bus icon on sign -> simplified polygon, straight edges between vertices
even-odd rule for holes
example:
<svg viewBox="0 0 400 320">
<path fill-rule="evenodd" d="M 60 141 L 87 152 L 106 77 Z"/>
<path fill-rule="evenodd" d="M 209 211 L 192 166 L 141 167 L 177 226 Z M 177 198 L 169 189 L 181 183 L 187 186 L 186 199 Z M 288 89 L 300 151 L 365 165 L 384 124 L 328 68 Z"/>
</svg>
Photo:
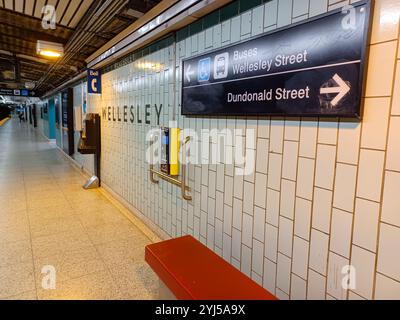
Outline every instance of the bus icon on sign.
<svg viewBox="0 0 400 320">
<path fill-rule="evenodd" d="M 215 57 L 214 66 L 214 79 L 224 79 L 228 77 L 229 59 L 229 54 L 227 51 L 226 53 L 220 54 Z"/>
<path fill-rule="evenodd" d="M 198 66 L 198 81 L 201 82 L 209 81 L 210 77 L 211 67 L 211 60 L 210 58 L 206 58 L 199 61 Z"/>
</svg>

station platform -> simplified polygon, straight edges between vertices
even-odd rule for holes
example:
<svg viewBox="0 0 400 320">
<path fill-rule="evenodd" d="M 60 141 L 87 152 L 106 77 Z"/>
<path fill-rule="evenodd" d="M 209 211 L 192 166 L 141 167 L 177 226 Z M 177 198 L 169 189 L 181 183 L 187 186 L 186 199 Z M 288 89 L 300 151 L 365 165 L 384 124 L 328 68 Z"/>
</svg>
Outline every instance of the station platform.
<svg viewBox="0 0 400 320">
<path fill-rule="evenodd" d="M 155 299 L 158 286 L 158 279 L 144 260 L 144 247 L 152 242 L 106 198 L 97 190 L 82 190 L 85 179 L 58 150 L 25 123 L 20 124 L 18 119 L 12 119 L 0 128 L 0 299 L 46 300 L 51 299 L 63 300 L 68 299 L 88 300 L 119 299 Z M 43 282 L 50 273 L 49 265 L 56 269 L 56 289 L 52 290 L 43 289 Z"/>
</svg>

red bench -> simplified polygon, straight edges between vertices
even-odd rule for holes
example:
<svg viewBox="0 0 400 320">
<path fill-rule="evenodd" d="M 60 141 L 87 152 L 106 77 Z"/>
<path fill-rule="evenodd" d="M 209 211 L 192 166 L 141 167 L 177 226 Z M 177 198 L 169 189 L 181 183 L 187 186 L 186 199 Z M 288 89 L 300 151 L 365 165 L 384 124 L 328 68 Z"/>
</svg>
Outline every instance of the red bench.
<svg viewBox="0 0 400 320">
<path fill-rule="evenodd" d="M 145 250 L 145 258 L 147 262 L 165 285 L 177 299 L 182 300 L 277 300 L 277 298 L 256 283 L 224 260 L 205 246 L 190 236 L 187 236 L 170 240 L 159 243 L 148 245 Z"/>
</svg>

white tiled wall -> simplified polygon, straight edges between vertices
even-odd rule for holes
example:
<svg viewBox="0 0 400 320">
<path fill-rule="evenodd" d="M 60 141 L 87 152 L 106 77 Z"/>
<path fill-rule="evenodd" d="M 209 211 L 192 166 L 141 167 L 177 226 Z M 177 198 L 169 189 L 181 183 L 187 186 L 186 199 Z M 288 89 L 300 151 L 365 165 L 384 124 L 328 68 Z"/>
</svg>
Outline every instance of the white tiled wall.
<svg viewBox="0 0 400 320">
<path fill-rule="evenodd" d="M 254 118 L 244 119 L 186 118 L 177 113 L 178 126 L 182 128 L 257 128 L 256 174 L 242 178 L 235 176 L 232 165 L 190 165 L 189 183 L 195 200 L 189 202 L 182 200 L 179 189 L 165 182 L 155 185 L 149 181 L 148 166 L 145 161 L 145 136 L 151 125 L 102 121 L 102 174 L 104 183 L 115 191 L 144 217 L 148 218 L 171 237 L 191 234 L 245 273 L 282 299 L 367 299 L 400 298 L 400 205 L 398 193 L 400 186 L 400 72 L 399 28 L 400 1 L 396 0 L 376 0 L 365 105 L 365 119 L 361 123 L 333 122 L 318 120 Z M 173 46 L 161 50 L 103 76 L 103 95 L 89 97 L 89 110 L 100 112 L 102 107 L 112 106 L 156 104 L 164 106 L 160 125 L 166 125 L 173 118 L 172 107 L 174 100 L 173 72 L 177 73 L 176 98 L 179 105 L 181 84 L 180 71 L 182 59 L 248 38 L 253 35 L 317 15 L 349 3 L 349 1 L 325 0 L 274 0 L 176 44 L 176 59 Z M 356 267 L 357 281 L 356 288 L 342 289 L 342 267 L 351 263 Z M 161 64 L 161 70 L 140 69 L 144 62 Z"/>
</svg>

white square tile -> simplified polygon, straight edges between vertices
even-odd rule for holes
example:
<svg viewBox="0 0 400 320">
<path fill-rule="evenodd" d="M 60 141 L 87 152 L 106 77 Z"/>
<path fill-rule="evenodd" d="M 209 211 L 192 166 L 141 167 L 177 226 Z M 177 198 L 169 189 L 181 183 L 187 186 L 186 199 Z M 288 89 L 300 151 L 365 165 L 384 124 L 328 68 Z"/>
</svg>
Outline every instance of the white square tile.
<svg viewBox="0 0 400 320">
<path fill-rule="evenodd" d="M 278 2 L 278 0 L 273 0 L 269 2 L 268 1 L 265 5 L 264 16 L 264 27 L 268 27 L 276 24 L 277 22 Z"/>
<path fill-rule="evenodd" d="M 311 159 L 303 158 L 299 158 L 298 167 L 297 193 L 297 196 L 310 200 L 312 200 L 313 193 L 314 175 L 314 167 L 315 161 Z"/>
<path fill-rule="evenodd" d="M 254 271 L 252 271 L 251 279 L 255 282 L 261 286 L 263 285 L 263 277 L 258 274 Z"/>
<path fill-rule="evenodd" d="M 266 214 L 267 218 L 267 222 L 277 227 L 278 227 L 279 219 L 279 215 L 280 197 L 280 193 L 277 191 L 271 189 L 267 189 L 267 210 Z"/>
<path fill-rule="evenodd" d="M 270 293 L 275 294 L 276 282 L 276 263 L 274 263 L 267 259 L 264 259 L 264 269 L 263 276 L 264 274 L 263 281 L 263 287 L 269 291 Z"/>
<path fill-rule="evenodd" d="M 396 40 L 398 36 L 399 20 L 395 18 L 396 12 L 398 17 L 399 3 L 395 0 L 379 0 L 381 1 L 376 1 L 374 10 L 373 23 L 371 37 L 371 43 L 384 42 L 392 40 Z M 389 12 L 393 12 L 393 16 L 394 17 L 390 18 Z"/>
<path fill-rule="evenodd" d="M 293 0 L 282 0 L 278 1 L 278 19 L 277 23 L 278 27 L 282 27 L 291 23 L 292 13 L 292 4 Z"/>
<path fill-rule="evenodd" d="M 267 185 L 267 175 L 259 173 L 256 173 L 255 184 L 255 189 L 254 204 L 259 207 L 264 208 L 266 207 L 266 203 Z"/>
<path fill-rule="evenodd" d="M 326 277 L 325 277 L 314 271 L 310 269 L 309 272 L 308 282 L 307 299 L 310 300 L 325 300 L 326 284 Z"/>
<path fill-rule="evenodd" d="M 224 218 L 223 222 L 224 226 L 224 233 L 225 233 L 231 236 L 232 226 L 232 220 L 233 214 L 232 207 L 225 205 L 224 208 Z"/>
<path fill-rule="evenodd" d="M 244 12 L 241 16 L 241 25 L 240 29 L 241 31 L 241 35 L 247 35 L 251 33 L 252 18 L 251 11 L 246 11 L 248 12 Z"/>
<path fill-rule="evenodd" d="M 291 286 L 291 291 L 290 296 L 291 300 L 306 300 L 307 292 L 307 285 L 306 281 L 297 276 L 293 274 L 292 273 Z"/>
<path fill-rule="evenodd" d="M 253 237 L 256 239 L 262 242 L 264 241 L 264 230 L 266 219 L 266 210 L 262 208 L 256 207 L 255 206 L 254 213 L 254 218 Z"/>
<path fill-rule="evenodd" d="M 262 173 L 266 174 L 268 173 L 268 169 L 269 151 L 268 153 L 269 145 L 269 140 L 267 139 L 261 139 L 259 138 L 257 142 L 257 150 L 256 167 L 256 171 Z"/>
<path fill-rule="evenodd" d="M 400 61 L 398 60 L 397 62 L 396 75 L 395 79 L 393 95 L 392 108 L 391 114 L 394 115 L 400 115 Z M 399 57 L 400 55 L 400 48 L 399 50 Z M 399 43 L 399 49 L 400 47 L 400 41 Z M 400 57 L 397 58 L 400 59 Z"/>
<path fill-rule="evenodd" d="M 383 173 L 385 153 L 382 151 L 366 150 L 362 149 L 360 155 L 360 161 L 359 168 L 358 181 L 357 196 L 363 198 L 379 202 L 381 197 L 382 187 Z"/>
<path fill-rule="evenodd" d="M 400 282 L 398 282 L 385 276 L 378 273 L 377 272 L 376 278 L 375 299 L 378 300 L 400 300 Z"/>
<path fill-rule="evenodd" d="M 311 214 L 311 210 L 312 202 L 301 198 L 296 198 L 296 202 L 295 223 L 295 235 L 296 235 L 303 238 L 304 239 L 309 240 L 310 236 Z"/>
<path fill-rule="evenodd" d="M 300 119 L 296 120 L 297 119 L 292 119 L 290 120 L 285 120 L 285 131 L 284 136 L 285 140 L 295 141 L 299 141 L 300 131 L 300 126 L 301 124 Z"/>
<path fill-rule="evenodd" d="M 289 294 L 288 294 L 284 292 L 278 288 L 276 288 L 276 296 L 279 300 L 284 301 L 288 300 L 290 299 Z"/>
<path fill-rule="evenodd" d="M 223 236 L 223 258 L 229 263 L 231 262 L 232 252 L 232 241 L 231 236 L 228 235 L 224 233 Z"/>
<path fill-rule="evenodd" d="M 327 145 L 319 145 L 317 150 L 317 154 L 315 178 L 315 185 L 319 187 L 331 190 L 333 189 L 333 185 L 335 172 L 336 152 L 336 147 Z"/>
<path fill-rule="evenodd" d="M 299 156 L 304 157 L 315 158 L 316 150 L 316 145 L 318 130 L 318 122 L 316 121 L 305 121 L 301 123 L 300 139 Z"/>
<path fill-rule="evenodd" d="M 235 175 L 234 178 L 234 197 L 238 199 L 243 199 L 243 192 L 244 176 L 242 175 Z"/>
<path fill-rule="evenodd" d="M 309 264 L 310 268 L 322 274 L 322 275 L 326 275 L 327 269 L 328 252 L 329 240 L 329 236 L 317 230 L 313 229 L 312 228 L 311 235 L 310 257 Z"/>
<path fill-rule="evenodd" d="M 391 117 L 390 124 L 388 144 L 387 150 L 386 169 L 396 171 L 400 171 L 400 148 L 398 147 L 400 144 L 400 117 Z"/>
<path fill-rule="evenodd" d="M 265 235 L 265 256 L 270 260 L 274 262 L 277 262 L 278 242 L 278 228 L 269 224 L 266 224 Z"/>
<path fill-rule="evenodd" d="M 279 235 L 278 250 L 282 253 L 289 257 L 293 256 L 292 255 L 293 237 L 293 221 L 288 219 L 284 217 L 280 217 L 279 230 Z"/>
<path fill-rule="evenodd" d="M 239 229 L 237 230 L 241 230 L 242 228 L 242 218 L 243 214 L 242 207 L 242 201 L 235 198 L 234 197 L 233 208 L 233 219 L 232 221 L 233 227 Z"/>
<path fill-rule="evenodd" d="M 351 289 L 356 293 L 365 298 L 371 300 L 373 297 L 374 275 L 375 271 L 375 263 L 376 255 L 364 249 L 360 248 L 356 246 L 353 246 L 352 251 L 351 265 L 355 268 L 356 276 L 356 287 Z"/>
<path fill-rule="evenodd" d="M 238 229 L 233 228 L 232 233 L 232 256 L 240 261 L 241 255 L 241 248 L 242 242 L 241 244 L 242 236 L 241 231 L 237 230 Z"/>
<path fill-rule="evenodd" d="M 265 139 L 269 139 L 270 135 L 270 123 L 271 123 L 270 119 L 266 119 L 260 118 L 258 120 L 258 137 L 261 138 Z M 269 149 L 270 148 L 265 149 L 268 151 Z"/>
<path fill-rule="evenodd" d="M 232 207 L 233 197 L 233 178 L 229 176 L 225 176 L 225 180 L 224 199 L 225 204 L 231 205 Z"/>
<path fill-rule="evenodd" d="M 363 118 L 362 127 L 361 148 L 365 148 L 382 150 L 386 150 L 386 146 L 388 127 L 390 108 L 391 99 L 389 98 L 366 98 L 364 105 L 364 114 Z"/>
<path fill-rule="evenodd" d="M 283 148 L 284 128 L 284 121 L 282 120 L 271 120 L 270 129 L 270 152 L 275 153 L 282 154 L 283 152 Z"/>
<path fill-rule="evenodd" d="M 215 245 L 220 248 L 224 247 L 223 246 L 223 224 L 221 220 L 216 219 L 215 224 Z"/>
<path fill-rule="evenodd" d="M 332 208 L 332 192 L 328 190 L 317 188 L 315 188 L 314 195 L 314 199 L 312 219 L 312 227 L 326 233 L 330 233 L 330 227 Z"/>
<path fill-rule="evenodd" d="M 399 248 L 400 238 L 400 228 L 381 223 L 380 230 L 378 258 L 377 271 L 398 281 L 400 281 L 400 252 Z"/>
<path fill-rule="evenodd" d="M 253 240 L 252 257 L 252 270 L 258 274 L 262 274 L 263 270 L 264 254 L 264 243 L 256 240 Z"/>
<path fill-rule="evenodd" d="M 352 236 L 353 214 L 343 211 L 337 209 L 333 209 L 332 218 L 331 234 L 330 243 L 330 250 L 347 258 L 351 257 L 350 256 L 351 236 Z"/>
<path fill-rule="evenodd" d="M 254 199 L 254 184 L 253 184 L 246 181 L 244 183 L 244 188 L 243 207 L 243 212 L 247 213 L 248 214 L 253 215 Z"/>
<path fill-rule="evenodd" d="M 202 184 L 201 189 L 201 210 L 206 211 L 208 210 L 208 190 L 207 186 L 203 186 Z"/>
<path fill-rule="evenodd" d="M 291 264 L 291 259 L 279 253 L 278 253 L 277 274 L 277 287 L 287 294 L 291 293 L 290 292 Z"/>
<path fill-rule="evenodd" d="M 257 7 L 256 8 L 252 10 L 252 36 L 254 36 L 262 33 L 263 32 L 264 14 L 263 10 L 259 10 L 261 9 Z"/>
<path fill-rule="evenodd" d="M 352 212 L 354 209 L 354 204 L 357 173 L 357 167 L 352 165 L 343 164 L 337 163 L 336 174 L 334 193 L 334 202 L 333 200 L 334 207 L 348 211 Z"/>
<path fill-rule="evenodd" d="M 349 293 L 348 300 L 353 301 L 353 300 L 355 301 L 360 300 L 358 301 L 366 300 L 366 299 L 358 295 L 351 291 L 349 291 Z"/>
<path fill-rule="evenodd" d="M 270 156 L 269 160 L 268 179 L 268 187 L 279 191 L 280 189 L 281 176 L 282 162 L 282 155 L 278 154 L 275 154 L 271 153 Z"/>
<path fill-rule="evenodd" d="M 385 179 L 384 192 L 382 210 L 382 215 L 381 220 L 384 222 L 395 225 L 400 227 L 400 199 L 399 195 L 400 185 L 400 173 L 387 171 Z"/>
<path fill-rule="evenodd" d="M 282 177 L 290 180 L 294 181 L 296 180 L 297 170 L 298 147 L 298 142 L 289 141 L 285 141 L 284 145 L 283 164 L 282 173 Z"/>
<path fill-rule="evenodd" d="M 366 89 L 366 97 L 377 97 L 390 96 L 392 89 L 392 81 L 394 73 L 395 62 L 395 58 L 397 47 L 397 42 L 395 41 L 388 42 L 372 45 L 370 49 L 368 71 Z"/>
<path fill-rule="evenodd" d="M 253 231 L 253 217 L 247 214 L 243 214 L 242 236 L 242 243 L 249 247 L 250 248 L 252 247 Z"/>
<path fill-rule="evenodd" d="M 309 252 L 309 242 L 306 241 L 298 237 L 294 237 L 293 254 L 292 272 L 297 275 L 304 279 L 307 279 L 308 262 Z"/>
<path fill-rule="evenodd" d="M 251 267 L 252 251 L 250 248 L 245 245 L 242 245 L 242 252 L 241 267 L 241 271 L 249 277 L 251 277 Z"/>
<path fill-rule="evenodd" d="M 378 232 L 379 214 L 380 207 L 379 203 L 374 202 L 362 199 L 356 199 L 355 219 L 354 224 L 353 243 L 363 248 L 367 249 L 371 251 L 376 252 L 377 237 Z"/>
<path fill-rule="evenodd" d="M 296 183 L 288 180 L 282 179 L 281 188 L 281 204 L 280 213 L 281 215 L 293 220 L 294 218 L 295 198 L 296 198 L 295 194 L 296 190 Z"/>
<path fill-rule="evenodd" d="M 298 17 L 303 15 L 308 14 L 309 6 L 309 0 L 294 0 L 293 5 L 293 17 Z"/>
<path fill-rule="evenodd" d="M 328 276 L 327 279 L 327 293 L 337 299 L 342 300 L 347 300 L 347 294 L 348 288 L 343 287 L 343 280 L 345 276 L 342 272 L 345 267 L 349 265 L 349 260 L 342 257 L 336 254 L 331 252 L 329 255 Z"/>
<path fill-rule="evenodd" d="M 318 136 L 318 141 L 319 143 L 335 145 L 337 144 L 338 128 L 338 122 L 324 121 L 320 121 L 319 125 Z"/>
<path fill-rule="evenodd" d="M 339 134 L 338 143 L 337 160 L 338 162 L 351 164 L 358 165 L 359 150 L 360 140 L 361 127 L 361 123 L 345 122 L 341 122 L 339 125 Z"/>
</svg>

